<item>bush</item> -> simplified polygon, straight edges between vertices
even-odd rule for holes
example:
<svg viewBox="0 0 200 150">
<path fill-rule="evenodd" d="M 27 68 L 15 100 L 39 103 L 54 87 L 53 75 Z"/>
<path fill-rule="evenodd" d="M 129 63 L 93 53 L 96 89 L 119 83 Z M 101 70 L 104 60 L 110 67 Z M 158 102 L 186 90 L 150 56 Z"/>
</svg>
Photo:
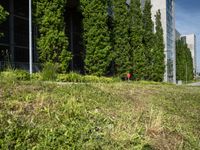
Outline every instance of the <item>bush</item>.
<svg viewBox="0 0 200 150">
<path fill-rule="evenodd" d="M 28 72 L 24 70 L 9 70 L 1 72 L 1 79 L 8 81 L 13 81 L 22 80 L 26 81 L 24 80 L 30 80 L 30 76 Z"/>
<path fill-rule="evenodd" d="M 100 77 L 89 75 L 82 76 L 82 75 L 75 73 L 70 73 L 68 74 L 58 74 L 57 79 L 56 81 L 59 82 L 84 82 L 88 83 L 86 82 L 91 83 L 106 83 L 117 82 L 121 81 L 120 79 L 116 78 Z"/>
<path fill-rule="evenodd" d="M 23 70 L 15 70 L 14 72 L 16 75 L 17 80 L 30 80 L 30 75 L 27 71 Z"/>
<path fill-rule="evenodd" d="M 57 77 L 57 75 L 58 65 L 56 64 L 50 63 L 52 62 L 46 62 L 48 63 L 44 64 L 43 70 L 41 76 L 42 74 L 42 80 L 47 81 L 51 81 L 49 80 L 54 81 L 55 81 Z"/>
<path fill-rule="evenodd" d="M 71 72 L 72 73 L 66 74 L 60 74 L 57 76 L 57 80 L 55 81 L 62 82 L 82 82 L 83 77 L 79 74 Z"/>
<path fill-rule="evenodd" d="M 31 75 L 31 79 L 34 80 L 40 81 L 44 78 L 42 78 L 42 74 L 40 73 L 34 73 Z"/>
</svg>

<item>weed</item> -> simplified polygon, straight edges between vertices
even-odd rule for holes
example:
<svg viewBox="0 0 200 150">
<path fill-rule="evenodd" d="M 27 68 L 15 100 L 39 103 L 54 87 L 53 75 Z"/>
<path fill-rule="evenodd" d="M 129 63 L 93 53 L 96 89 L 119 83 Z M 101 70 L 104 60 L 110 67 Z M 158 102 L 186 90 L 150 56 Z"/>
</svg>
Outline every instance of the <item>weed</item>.
<svg viewBox="0 0 200 150">
<path fill-rule="evenodd" d="M 57 84 L 29 81 L 25 82 L 19 81 L 11 84 L 5 81 L 0 81 L 0 149 L 93 149 L 131 149 L 139 150 L 168 149 L 172 150 L 181 149 L 186 150 L 195 149 L 199 150 L 200 132 L 200 120 L 199 116 L 200 112 L 200 95 L 198 87 L 188 87 L 157 84 L 137 83 L 113 83 L 107 84 L 103 83 L 85 84 Z M 71 78 L 74 82 L 75 75 Z"/>
</svg>

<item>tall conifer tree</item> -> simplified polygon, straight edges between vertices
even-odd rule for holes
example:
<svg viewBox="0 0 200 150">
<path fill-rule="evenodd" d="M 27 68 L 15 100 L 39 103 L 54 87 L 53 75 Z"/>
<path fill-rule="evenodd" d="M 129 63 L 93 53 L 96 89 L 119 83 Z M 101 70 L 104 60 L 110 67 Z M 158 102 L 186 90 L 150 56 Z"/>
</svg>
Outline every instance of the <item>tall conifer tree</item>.
<svg viewBox="0 0 200 150">
<path fill-rule="evenodd" d="M 146 72 L 146 59 L 144 49 L 143 40 L 143 36 L 144 32 L 143 27 L 142 13 L 140 0 L 133 0 L 131 1 L 130 10 L 130 39 L 131 49 L 130 53 L 131 57 L 130 61 L 133 68 L 133 74 L 137 74 L 137 78 L 140 79 L 144 79 Z"/>
<path fill-rule="evenodd" d="M 126 4 L 124 0 L 113 0 L 113 9 L 114 17 L 113 15 L 114 22 L 114 26 L 113 30 L 114 34 L 114 51 L 115 65 L 116 73 L 119 75 L 125 75 L 123 74 L 128 72 L 131 66 L 130 57 L 132 56 L 130 53 L 129 33 L 130 25 L 130 4 Z"/>
<path fill-rule="evenodd" d="M 194 76 L 193 69 L 193 60 L 192 58 L 190 49 L 187 47 L 187 43 L 186 45 L 183 40 L 179 40 L 177 41 L 176 42 L 176 76 L 177 80 L 181 80 L 184 81 L 188 80 L 192 80 Z"/>
<path fill-rule="evenodd" d="M 176 78 L 177 80 L 181 80 L 184 78 L 182 78 L 184 71 L 182 67 L 184 65 L 183 60 L 182 54 L 183 56 L 182 49 L 182 41 L 181 40 L 177 40 L 176 43 Z"/>
<path fill-rule="evenodd" d="M 107 70 L 110 65 L 112 59 L 111 54 L 111 49 L 110 34 L 108 28 L 107 21 L 108 23 L 108 1 L 106 0 L 80 0 L 82 10 L 84 18 L 83 17 L 84 34 L 83 32 L 84 37 L 85 49 L 86 47 L 85 66 L 86 72 L 89 74 L 99 75 L 103 75 L 107 74 Z"/>
<path fill-rule="evenodd" d="M 65 30 L 64 13 L 66 4 L 66 0 L 50 0 L 52 1 L 46 0 L 34 0 L 35 8 L 35 12 L 36 22 L 38 26 L 39 31 L 39 35 L 37 43 L 39 54 L 40 59 L 43 63 L 50 62 L 54 63 L 58 63 L 61 68 L 61 70 L 65 72 L 68 68 L 70 59 L 71 61 L 71 53 L 67 51 L 68 47 L 68 39 L 66 35 L 65 34 Z"/>
<path fill-rule="evenodd" d="M 145 53 L 146 62 L 147 61 L 145 65 L 146 65 L 146 74 L 145 79 L 148 80 L 152 80 L 152 78 L 153 72 L 152 74 L 153 68 L 152 55 L 155 55 L 153 54 L 154 42 L 154 33 L 153 28 L 154 30 L 154 25 L 152 20 L 151 9 L 152 7 L 151 2 L 150 0 L 146 0 L 145 3 L 143 11 L 143 25 L 144 31 L 145 31 L 143 35 L 144 35 L 143 40 L 145 49 L 144 53 Z"/>
<path fill-rule="evenodd" d="M 193 80 L 194 76 L 194 72 L 193 67 L 194 69 L 193 64 L 193 60 L 191 52 L 189 48 L 186 48 L 186 58 L 187 56 L 186 60 L 186 64 L 187 70 L 186 69 L 187 73 L 186 71 L 187 75 L 187 79 L 190 81 Z"/>
<path fill-rule="evenodd" d="M 160 9 L 156 14 L 155 16 L 156 20 L 156 28 L 155 26 L 156 31 L 155 35 L 155 39 L 154 43 L 155 45 L 152 57 L 152 63 L 153 67 L 151 68 L 153 68 L 152 73 L 152 80 L 157 81 L 163 81 L 164 77 L 165 69 L 165 64 L 164 60 L 165 58 L 164 51 L 164 47 L 163 30 L 161 20 L 161 16 Z"/>
</svg>

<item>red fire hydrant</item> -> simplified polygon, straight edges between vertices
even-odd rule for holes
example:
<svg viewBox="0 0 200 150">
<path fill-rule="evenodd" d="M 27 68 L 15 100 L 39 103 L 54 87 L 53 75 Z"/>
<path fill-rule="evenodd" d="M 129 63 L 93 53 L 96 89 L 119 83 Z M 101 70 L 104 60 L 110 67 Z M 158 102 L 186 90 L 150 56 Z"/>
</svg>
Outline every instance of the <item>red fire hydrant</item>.
<svg viewBox="0 0 200 150">
<path fill-rule="evenodd" d="M 130 80 L 131 76 L 131 74 L 129 72 L 127 75 L 128 82 Z"/>
</svg>

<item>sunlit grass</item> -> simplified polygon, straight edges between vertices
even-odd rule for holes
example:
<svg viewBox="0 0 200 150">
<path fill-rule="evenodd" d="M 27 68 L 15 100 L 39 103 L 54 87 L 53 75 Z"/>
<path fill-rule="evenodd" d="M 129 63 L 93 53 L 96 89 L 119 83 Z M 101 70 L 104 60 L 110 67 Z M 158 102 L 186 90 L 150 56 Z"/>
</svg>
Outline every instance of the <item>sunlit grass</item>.
<svg viewBox="0 0 200 150">
<path fill-rule="evenodd" d="M 79 84 L 62 84 L 38 82 L 12 82 L 0 81 L 0 149 L 94 149 L 131 149 L 171 149 L 169 150 L 183 149 L 188 150 L 199 149 L 200 145 L 200 88 L 196 87 L 177 86 L 168 84 L 142 82 L 120 83 L 101 83 L 89 84 L 85 83 Z"/>
</svg>

